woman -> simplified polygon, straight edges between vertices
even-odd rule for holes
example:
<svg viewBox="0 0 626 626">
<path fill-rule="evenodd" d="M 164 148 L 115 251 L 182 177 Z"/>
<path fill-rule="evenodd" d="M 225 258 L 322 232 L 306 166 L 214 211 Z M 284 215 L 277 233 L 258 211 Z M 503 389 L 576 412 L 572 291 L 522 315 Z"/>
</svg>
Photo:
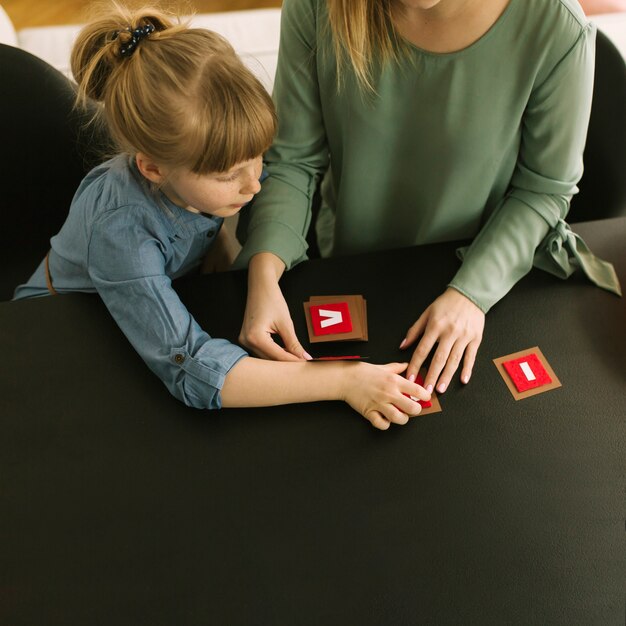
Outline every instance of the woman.
<svg viewBox="0 0 626 626">
<path fill-rule="evenodd" d="M 418 342 L 406 374 L 412 380 L 433 347 L 434 354 L 423 386 L 443 392 L 461 363 L 461 382 L 468 383 L 482 335 L 485 314 L 532 266 L 537 248 L 542 250 L 536 261 L 546 268 L 552 262 L 549 249 L 561 250 L 557 263 L 565 274 L 572 272 L 558 239 L 570 237 L 562 222 L 582 171 L 582 158 L 592 94 L 595 32 L 576 0 L 284 0 L 280 51 L 274 94 L 280 128 L 266 159 L 269 176 L 252 209 L 239 267 L 249 263 L 250 281 L 246 315 L 239 340 L 265 358 L 288 360 L 309 358 L 297 339 L 278 281 L 283 272 L 304 258 L 314 190 L 322 177 L 322 205 L 316 227 L 322 256 L 467 238 L 473 239 L 460 268 L 436 300 L 421 313 L 400 344 L 404 348 Z M 409 285 L 416 275 L 412 268 L 401 268 Z M 274 332 L 281 336 L 285 350 L 272 341 Z M 607 288 L 615 288 L 609 275 Z"/>
</svg>

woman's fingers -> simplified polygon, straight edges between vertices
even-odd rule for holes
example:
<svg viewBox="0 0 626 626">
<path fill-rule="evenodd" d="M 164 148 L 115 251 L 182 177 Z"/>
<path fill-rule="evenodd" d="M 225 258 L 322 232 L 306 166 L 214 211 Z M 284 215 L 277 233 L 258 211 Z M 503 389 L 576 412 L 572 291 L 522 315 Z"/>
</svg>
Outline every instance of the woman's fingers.
<svg viewBox="0 0 626 626">
<path fill-rule="evenodd" d="M 412 357 L 407 372 L 407 377 L 411 380 L 416 376 L 431 351 L 437 345 L 424 380 L 424 386 L 428 392 L 435 389 L 442 394 L 448 387 L 453 376 L 463 362 L 461 378 L 464 383 L 469 381 L 484 328 L 485 315 L 477 306 L 464 295 L 452 288 L 449 288 L 429 306 L 407 333 L 406 345 L 415 340 L 419 331 L 423 332 Z"/>
<path fill-rule="evenodd" d="M 259 357 L 270 360 L 285 361 L 299 361 L 305 358 L 303 348 L 300 353 L 303 356 L 298 356 L 287 350 L 275 342 L 271 333 L 263 331 L 244 337 L 240 335 L 239 340 L 242 345 Z"/>
</svg>

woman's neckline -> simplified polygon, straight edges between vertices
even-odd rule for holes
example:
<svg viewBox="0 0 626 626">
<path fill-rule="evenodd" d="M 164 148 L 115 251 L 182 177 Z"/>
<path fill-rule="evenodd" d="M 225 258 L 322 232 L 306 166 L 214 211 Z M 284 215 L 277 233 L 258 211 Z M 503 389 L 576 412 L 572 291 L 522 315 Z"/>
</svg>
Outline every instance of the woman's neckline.
<svg viewBox="0 0 626 626">
<path fill-rule="evenodd" d="M 501 26 L 511 12 L 513 6 L 517 0 L 509 0 L 505 7 L 493 23 L 484 32 L 471 42 L 457 49 L 446 51 L 435 51 L 420 46 L 404 36 L 396 30 L 397 35 L 400 40 L 408 49 L 426 56 L 446 58 L 465 53 L 479 46 L 493 35 Z"/>
</svg>

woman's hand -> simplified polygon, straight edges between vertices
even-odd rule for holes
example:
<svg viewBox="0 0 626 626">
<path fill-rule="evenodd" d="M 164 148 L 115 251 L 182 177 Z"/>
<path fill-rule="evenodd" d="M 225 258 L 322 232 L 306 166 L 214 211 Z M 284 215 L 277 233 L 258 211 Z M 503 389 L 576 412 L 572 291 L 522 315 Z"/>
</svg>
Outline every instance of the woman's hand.
<svg viewBox="0 0 626 626">
<path fill-rule="evenodd" d="M 243 324 L 239 337 L 240 343 L 258 356 L 267 359 L 285 361 L 310 360 L 311 356 L 306 352 L 298 340 L 287 304 L 277 282 L 284 271 L 284 265 L 278 257 L 269 253 L 260 253 L 253 257 L 249 266 L 248 295 Z M 273 338 L 273 334 L 278 334 L 282 340 L 284 348 L 278 345 Z"/>
<path fill-rule="evenodd" d="M 342 385 L 342 399 L 369 421 L 375 427 L 382 430 L 388 429 L 392 423 L 402 425 L 408 422 L 410 418 L 420 413 L 421 407 L 417 400 L 430 400 L 430 394 L 422 387 L 400 375 L 407 367 L 407 363 L 392 363 L 385 365 L 375 365 L 361 362 L 347 364 L 345 381 Z"/>
<path fill-rule="evenodd" d="M 407 370 L 407 378 L 412 381 L 435 344 L 438 343 L 424 382 L 424 386 L 429 392 L 435 388 L 440 394 L 446 390 L 452 377 L 462 361 L 461 381 L 465 384 L 469 382 L 478 349 L 481 342 L 485 319 L 485 314 L 465 296 L 453 288 L 449 288 L 430 305 L 410 328 L 399 348 L 405 348 L 414 343 L 421 334 L 422 336 L 414 352 Z"/>
</svg>

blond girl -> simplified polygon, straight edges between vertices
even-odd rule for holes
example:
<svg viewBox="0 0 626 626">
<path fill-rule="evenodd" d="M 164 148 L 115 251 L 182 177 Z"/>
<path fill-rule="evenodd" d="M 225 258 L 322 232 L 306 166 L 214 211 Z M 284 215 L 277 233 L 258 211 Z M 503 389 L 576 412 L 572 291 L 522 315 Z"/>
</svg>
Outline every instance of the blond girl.
<svg viewBox="0 0 626 626">
<path fill-rule="evenodd" d="M 269 147 L 277 127 L 270 97 L 224 39 L 208 30 L 191 28 L 156 8 L 131 11 L 116 4 L 83 28 L 71 53 L 79 105 L 96 100 L 119 154 L 91 171 L 81 183 L 62 229 L 51 241 L 51 250 L 27 283 L 17 288 L 15 298 L 74 292 L 97 292 L 132 345 L 172 394 L 190 406 L 200 408 L 257 406 L 332 399 L 344 400 L 378 428 L 387 429 L 391 423 L 403 424 L 421 408 L 412 398 L 428 399 L 424 389 L 400 376 L 407 364 L 374 365 L 362 363 L 281 363 L 252 358 L 240 347 L 222 339 L 212 337 L 196 323 L 172 287 L 171 281 L 197 267 L 218 238 L 224 218 L 236 214 L 261 189 L 262 153 Z"/>
</svg>

